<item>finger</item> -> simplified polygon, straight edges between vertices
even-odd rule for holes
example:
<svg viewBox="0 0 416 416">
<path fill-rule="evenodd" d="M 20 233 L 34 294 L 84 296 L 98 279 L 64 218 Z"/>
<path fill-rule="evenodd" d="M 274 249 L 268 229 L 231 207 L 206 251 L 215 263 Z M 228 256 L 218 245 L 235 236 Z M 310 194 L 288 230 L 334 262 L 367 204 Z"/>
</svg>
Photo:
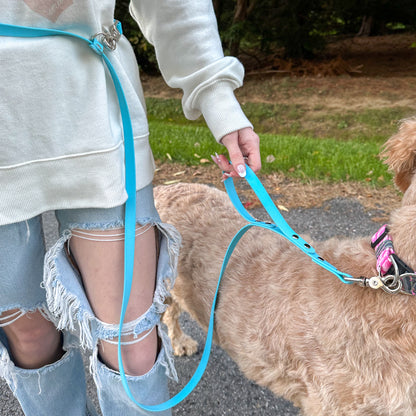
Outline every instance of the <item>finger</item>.
<svg viewBox="0 0 416 416">
<path fill-rule="evenodd" d="M 239 131 L 239 140 L 242 152 L 246 158 L 246 163 L 250 166 L 252 170 L 256 172 L 260 170 L 261 166 L 261 161 L 260 152 L 259 148 L 260 142 L 259 136 L 254 132 L 252 128 L 244 128 Z"/>
<path fill-rule="evenodd" d="M 231 173 L 233 177 L 239 176 L 240 177 L 245 177 L 246 173 L 245 163 L 244 158 L 239 145 L 239 132 L 234 132 L 227 135 L 222 139 L 222 143 L 226 146 L 229 154 L 233 169 Z"/>
<path fill-rule="evenodd" d="M 218 155 L 216 152 L 215 156 L 211 155 L 212 158 L 215 163 L 220 167 L 223 172 L 222 178 L 222 182 L 226 180 L 226 179 L 237 175 L 234 171 L 234 170 L 228 159 L 225 155 Z"/>
<path fill-rule="evenodd" d="M 222 155 L 218 155 L 217 152 L 214 157 L 214 155 L 210 155 L 215 164 L 216 163 L 219 168 L 225 172 L 229 172 L 233 171 L 233 169 L 228 160 L 226 156 L 221 154 Z"/>
</svg>

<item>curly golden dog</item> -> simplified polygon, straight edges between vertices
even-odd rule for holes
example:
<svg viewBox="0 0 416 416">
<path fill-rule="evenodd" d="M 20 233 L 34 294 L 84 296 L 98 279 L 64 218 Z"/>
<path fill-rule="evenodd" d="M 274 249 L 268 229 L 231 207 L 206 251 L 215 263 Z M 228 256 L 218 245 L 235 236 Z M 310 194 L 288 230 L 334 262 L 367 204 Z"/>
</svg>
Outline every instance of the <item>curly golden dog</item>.
<svg viewBox="0 0 416 416">
<path fill-rule="evenodd" d="M 343 284 L 333 275 L 314 263 L 297 248 L 275 233 L 257 228 L 248 231 L 236 248 L 223 279 L 216 315 L 215 342 L 227 352 L 248 378 L 293 402 L 307 416 L 416 416 L 416 298 L 404 294 L 390 295 L 381 290 Z M 178 184 L 155 188 L 157 208 L 163 220 L 174 224 L 182 235 L 183 245 L 178 267 L 179 274 L 172 295 L 172 304 L 163 318 L 168 326 L 176 354 L 193 354 L 196 350 L 196 343 L 182 332 L 177 321 L 181 310 L 186 310 L 206 331 L 212 301 L 223 257 L 231 238 L 244 223 L 224 192 L 204 185 L 192 184 Z M 397 134 L 388 140 L 382 154 L 395 176 L 395 182 L 404 194 L 401 207 L 391 214 L 389 225 L 396 253 L 412 268 L 416 269 L 416 119 L 403 120 Z M 368 239 L 333 239 L 323 242 L 310 241 L 318 253 L 340 270 L 353 276 L 377 276 L 375 253 Z"/>
</svg>

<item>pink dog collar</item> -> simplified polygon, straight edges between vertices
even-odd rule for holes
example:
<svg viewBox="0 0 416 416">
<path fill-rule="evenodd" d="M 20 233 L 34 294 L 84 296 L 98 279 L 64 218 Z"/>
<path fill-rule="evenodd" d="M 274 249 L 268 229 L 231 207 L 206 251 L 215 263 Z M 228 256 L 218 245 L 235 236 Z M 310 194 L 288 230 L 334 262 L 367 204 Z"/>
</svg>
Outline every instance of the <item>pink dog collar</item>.
<svg viewBox="0 0 416 416">
<path fill-rule="evenodd" d="M 371 240 L 371 246 L 375 251 L 377 259 L 377 270 L 384 276 L 388 273 L 393 264 L 390 256 L 395 254 L 391 237 L 388 235 L 388 231 L 387 225 L 383 225 L 374 235 Z"/>
<path fill-rule="evenodd" d="M 389 231 L 387 225 L 383 225 L 377 233 L 371 238 L 371 245 L 375 252 L 377 259 L 377 269 L 382 277 L 389 275 L 393 276 L 397 274 L 399 275 L 402 283 L 402 292 L 416 296 L 416 274 L 407 264 L 398 257 L 393 248 L 393 244 L 392 239 L 388 233 Z"/>
</svg>

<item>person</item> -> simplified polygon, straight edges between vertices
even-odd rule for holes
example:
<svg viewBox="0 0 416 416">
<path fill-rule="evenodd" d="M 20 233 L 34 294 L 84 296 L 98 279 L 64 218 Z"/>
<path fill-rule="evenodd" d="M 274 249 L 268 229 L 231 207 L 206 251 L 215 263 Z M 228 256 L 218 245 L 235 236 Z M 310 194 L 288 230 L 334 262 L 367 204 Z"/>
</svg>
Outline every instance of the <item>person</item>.
<svg viewBox="0 0 416 416">
<path fill-rule="evenodd" d="M 124 205 L 126 200 L 123 140 L 119 106 L 113 83 L 101 58 L 77 39 L 60 36 L 21 38 L 0 37 L 0 290 L 0 376 L 6 380 L 26 415 L 80 415 L 95 414 L 86 394 L 86 385 L 80 346 L 91 351 L 90 368 L 96 384 L 101 411 L 104 416 L 145 414 L 127 396 L 122 387 L 117 360 L 118 325 L 123 288 Z M 135 264 L 132 289 L 121 336 L 123 360 L 130 388 L 137 401 L 147 404 L 160 403 L 168 398 L 167 376 L 176 378 L 168 336 L 160 326 L 160 316 L 166 308 L 164 301 L 174 281 L 180 237 L 173 227 L 160 221 L 153 203 L 152 182 L 154 166 L 137 63 L 128 39 L 118 36 L 118 27 L 113 23 L 115 0 L 14 0 L 0 0 L 0 23 L 65 30 L 84 37 L 114 41 L 115 50 L 104 50 L 120 78 L 129 108 L 134 135 L 137 190 Z M 154 45 L 161 73 L 169 86 L 183 89 L 182 106 L 187 119 L 196 119 L 202 114 L 215 139 L 227 148 L 232 165 L 223 154 L 215 158 L 227 176 L 244 176 L 245 161 L 257 172 L 260 168 L 259 139 L 235 98 L 233 90 L 242 85 L 243 67 L 235 57 L 224 57 L 211 0 L 131 0 L 130 11 L 146 38 Z M 45 253 L 41 213 L 54 210 L 59 225 L 60 239 Z"/>
</svg>

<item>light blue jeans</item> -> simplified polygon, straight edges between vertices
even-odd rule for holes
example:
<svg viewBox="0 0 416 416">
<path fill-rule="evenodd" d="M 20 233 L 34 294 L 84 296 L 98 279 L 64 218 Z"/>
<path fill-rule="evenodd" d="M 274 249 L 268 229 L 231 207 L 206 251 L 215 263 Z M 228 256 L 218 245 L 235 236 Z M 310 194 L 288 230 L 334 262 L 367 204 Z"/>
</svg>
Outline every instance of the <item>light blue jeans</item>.
<svg viewBox="0 0 416 416">
<path fill-rule="evenodd" d="M 98 341 L 118 338 L 118 326 L 100 321 L 94 314 L 85 294 L 81 277 L 66 255 L 65 244 L 71 237 L 71 229 L 102 230 L 122 227 L 124 223 L 124 206 L 108 209 L 83 209 L 55 211 L 60 227 L 60 238 L 46 254 L 40 216 L 23 222 L 0 227 L 0 376 L 4 378 L 20 403 L 26 416 L 51 415 L 80 416 L 94 414 L 93 409 L 87 410 L 85 376 L 79 347 L 91 351 L 90 367 L 97 389 L 102 415 L 109 416 L 151 414 L 140 410 L 127 396 L 122 386 L 119 373 L 108 368 L 98 359 Z M 126 323 L 122 334 L 140 338 L 139 334 L 157 326 L 162 345 L 158 358 L 153 368 L 143 376 L 127 376 L 130 388 L 136 400 L 145 404 L 157 404 L 168 399 L 167 377 L 176 378 L 170 341 L 160 323 L 160 317 L 166 308 L 164 301 L 175 280 L 180 241 L 179 234 L 171 225 L 161 223 L 153 202 L 153 187 L 149 186 L 137 192 L 137 224 L 154 224 L 159 232 L 159 252 L 155 293 L 153 303 L 146 313 L 131 322 Z M 28 312 L 38 310 L 64 333 L 64 356 L 57 362 L 36 370 L 25 370 L 15 366 L 10 355 L 6 336 L 2 328 L 1 313 L 14 309 L 19 309 L 16 319 Z M 171 412 L 167 411 L 154 414 L 168 416 Z"/>
</svg>

